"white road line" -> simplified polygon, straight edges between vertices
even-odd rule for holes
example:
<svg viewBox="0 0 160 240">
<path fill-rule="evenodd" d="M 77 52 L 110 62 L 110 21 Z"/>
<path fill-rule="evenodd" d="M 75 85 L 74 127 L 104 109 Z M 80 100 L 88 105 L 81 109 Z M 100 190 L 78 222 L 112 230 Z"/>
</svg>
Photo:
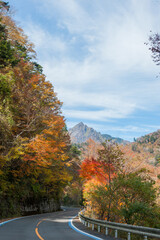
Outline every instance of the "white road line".
<svg viewBox="0 0 160 240">
<path fill-rule="evenodd" d="M 5 221 L 0 223 L 0 227 L 1 226 L 5 224 L 15 220 L 22 219 L 24 217 L 20 217 L 18 218 L 11 219 L 7 221 Z"/>
<path fill-rule="evenodd" d="M 69 222 L 69 226 L 74 230 L 84 235 L 97 240 L 102 240 L 104 239 L 95 236 L 91 234 L 85 232 L 81 230 L 74 226 L 73 221 L 74 218 L 78 216 L 76 214 L 76 216 L 70 219 Z"/>
</svg>

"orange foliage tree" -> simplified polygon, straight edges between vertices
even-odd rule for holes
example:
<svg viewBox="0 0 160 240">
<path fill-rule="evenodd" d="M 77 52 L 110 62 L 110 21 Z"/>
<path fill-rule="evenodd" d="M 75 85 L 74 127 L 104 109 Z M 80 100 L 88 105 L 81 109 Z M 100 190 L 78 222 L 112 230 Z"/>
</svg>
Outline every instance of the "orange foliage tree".
<svg viewBox="0 0 160 240">
<path fill-rule="evenodd" d="M 67 169 L 69 160 L 68 151 L 70 147 L 70 142 L 68 133 L 65 129 L 65 122 L 64 118 L 61 114 L 61 103 L 58 99 L 51 83 L 46 80 L 45 76 L 42 72 L 42 67 L 34 61 L 36 55 L 32 45 L 21 28 L 20 29 L 12 18 L 8 2 L 0 1 L 0 98 L 0 202 L 2 203 L 0 207 L 0 216 L 8 216 L 14 214 L 22 213 L 26 209 L 31 207 L 35 211 L 44 211 L 39 207 L 48 203 L 50 210 L 56 210 L 60 205 L 60 196 L 63 188 L 70 179 Z"/>
<path fill-rule="evenodd" d="M 95 213 L 101 218 L 105 218 L 110 221 L 111 215 L 111 210 L 113 206 L 114 200 L 113 194 L 115 190 L 112 186 L 113 179 L 122 171 L 123 163 L 123 154 L 120 150 L 118 146 L 109 142 L 105 142 L 98 151 L 98 155 L 97 159 L 92 158 L 86 159 L 82 162 L 80 174 L 85 179 L 84 190 L 84 197 L 85 197 L 88 210 L 90 211 L 94 209 L 94 213 Z"/>
<path fill-rule="evenodd" d="M 105 169 L 109 166 L 103 166 L 108 164 L 104 164 L 98 161 L 92 157 L 93 158 L 87 158 L 82 162 L 80 172 L 80 176 L 86 180 L 90 180 L 93 179 L 93 178 L 102 183 L 102 182 L 105 183 L 108 181 L 108 174 L 106 174 Z M 115 173 L 113 165 L 111 165 L 110 168 L 112 176 L 113 178 L 115 174 Z"/>
</svg>

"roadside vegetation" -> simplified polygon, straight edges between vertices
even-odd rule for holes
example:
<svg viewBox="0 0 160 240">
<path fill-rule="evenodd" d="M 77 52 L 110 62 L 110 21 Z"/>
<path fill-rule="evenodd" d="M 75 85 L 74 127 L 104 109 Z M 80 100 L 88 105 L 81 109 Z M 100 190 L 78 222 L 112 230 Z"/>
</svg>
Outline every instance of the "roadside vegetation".
<svg viewBox="0 0 160 240">
<path fill-rule="evenodd" d="M 61 113 L 61 103 L 58 99 L 50 82 L 46 81 L 42 68 L 36 61 L 36 55 L 33 45 L 28 39 L 23 31 L 15 22 L 12 17 L 9 4 L 0 0 L 0 218 L 27 213 L 59 210 L 60 206 L 60 199 L 62 195 L 63 189 L 72 178 L 68 170 L 70 166 L 71 147 L 69 136 L 65 126 L 65 120 Z"/>
<path fill-rule="evenodd" d="M 92 157 L 88 157 L 82 162 L 80 174 L 84 180 L 83 190 L 86 210 L 86 214 L 91 217 L 105 220 L 137 225 L 160 228 L 160 208 L 157 202 L 159 195 L 159 189 L 155 187 L 155 181 L 151 178 L 148 170 L 143 168 L 141 169 L 131 168 L 125 163 L 127 159 L 118 145 L 110 143 L 103 143 L 100 149 L 97 149 L 97 158 Z"/>
</svg>

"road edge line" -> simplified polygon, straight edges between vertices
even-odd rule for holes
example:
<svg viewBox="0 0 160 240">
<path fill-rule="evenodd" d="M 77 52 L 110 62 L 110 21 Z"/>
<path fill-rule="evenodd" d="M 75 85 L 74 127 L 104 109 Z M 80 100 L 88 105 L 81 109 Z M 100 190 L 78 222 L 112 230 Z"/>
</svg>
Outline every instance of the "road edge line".
<svg viewBox="0 0 160 240">
<path fill-rule="evenodd" d="M 20 218 L 16 218 L 5 221 L 0 223 L 0 227 L 1 226 L 5 224 L 15 220 L 22 219 L 24 217 L 18 217 Z"/>
<path fill-rule="evenodd" d="M 0 226 L 1 226 L 12 221 L 20 219 L 27 218 L 35 216 L 42 215 L 40 214 L 34 214 L 32 215 L 24 216 L 11 219 L 6 221 L 0 222 Z M 41 214 L 45 214 L 46 213 L 44 213 Z"/>
<path fill-rule="evenodd" d="M 102 240 L 104 239 L 95 236 L 91 234 L 85 232 L 81 230 L 74 226 L 76 225 L 73 224 L 73 220 L 76 216 L 77 218 L 77 215 L 75 216 L 74 217 L 70 219 L 68 223 L 71 228 L 76 231 L 84 235 L 97 240 Z"/>
<path fill-rule="evenodd" d="M 20 217 L 14 218 L 6 221 L 0 222 L 0 226 L 1 226 L 12 221 L 16 220 L 30 217 L 38 215 L 41 215 L 39 214 L 33 214 L 35 215 L 31 215 Z"/>
</svg>

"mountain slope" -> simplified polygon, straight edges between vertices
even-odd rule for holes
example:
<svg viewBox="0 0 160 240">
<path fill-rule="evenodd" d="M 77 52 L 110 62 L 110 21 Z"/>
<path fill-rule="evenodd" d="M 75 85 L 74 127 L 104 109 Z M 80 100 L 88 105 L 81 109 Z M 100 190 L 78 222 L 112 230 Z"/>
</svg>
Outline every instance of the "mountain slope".
<svg viewBox="0 0 160 240">
<path fill-rule="evenodd" d="M 98 132 L 92 128 L 89 127 L 82 122 L 80 122 L 80 123 L 76 125 L 72 128 L 69 129 L 69 133 L 71 138 L 71 142 L 74 143 L 83 143 L 87 141 L 90 138 L 96 142 L 104 142 L 106 140 L 111 140 L 118 143 L 122 143 L 126 144 L 128 142 L 120 138 L 115 138 L 107 134 L 102 134 L 99 132 Z"/>
<path fill-rule="evenodd" d="M 141 153 L 146 153 L 150 154 L 150 158 L 149 162 L 154 165 L 160 165 L 160 130 L 158 130 L 156 131 L 143 136 L 136 139 L 134 143 L 132 143 L 132 149 L 134 152 Z"/>
<path fill-rule="evenodd" d="M 141 144 L 143 143 L 158 144 L 160 143 L 160 130 L 158 130 L 156 131 L 151 133 L 136 139 L 136 142 Z"/>
</svg>

